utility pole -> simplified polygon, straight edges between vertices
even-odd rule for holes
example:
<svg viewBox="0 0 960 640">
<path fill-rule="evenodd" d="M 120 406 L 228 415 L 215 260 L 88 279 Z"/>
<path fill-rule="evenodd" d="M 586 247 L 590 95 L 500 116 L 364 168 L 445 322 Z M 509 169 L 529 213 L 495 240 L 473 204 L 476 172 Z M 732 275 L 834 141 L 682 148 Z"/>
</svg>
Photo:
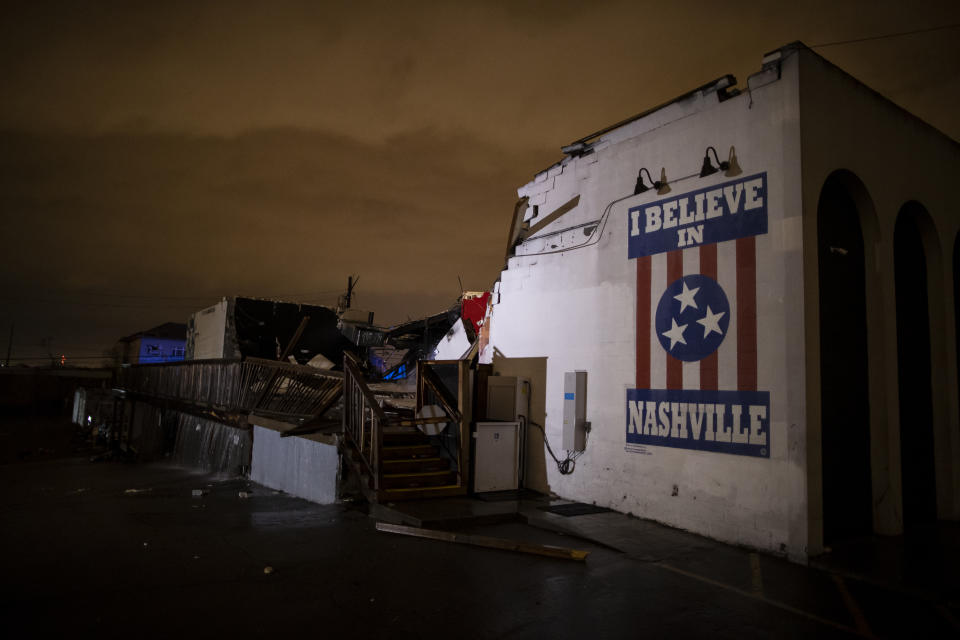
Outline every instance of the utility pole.
<svg viewBox="0 0 960 640">
<path fill-rule="evenodd" d="M 354 278 L 353 276 L 348 276 L 348 289 L 345 298 L 345 308 L 350 308 L 352 299 L 352 293 L 359 281 L 359 277 Z"/>
<path fill-rule="evenodd" d="M 11 354 L 14 329 L 14 324 L 11 320 L 9 335 L 7 353 L 6 355 L 5 366 L 9 367 L 10 365 Z"/>
<path fill-rule="evenodd" d="M 346 293 L 338 297 L 337 310 L 338 315 L 342 314 L 347 309 L 351 307 L 353 291 L 359 281 L 359 277 L 348 276 L 348 287 Z"/>
</svg>

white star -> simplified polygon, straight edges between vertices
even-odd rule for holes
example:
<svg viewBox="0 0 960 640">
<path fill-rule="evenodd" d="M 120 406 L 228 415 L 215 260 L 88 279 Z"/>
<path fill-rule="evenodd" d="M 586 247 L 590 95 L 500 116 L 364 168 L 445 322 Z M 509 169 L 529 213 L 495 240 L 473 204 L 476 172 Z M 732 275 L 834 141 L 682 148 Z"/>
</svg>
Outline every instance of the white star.
<svg viewBox="0 0 960 640">
<path fill-rule="evenodd" d="M 699 309 L 695 300 L 695 296 L 699 289 L 700 288 L 688 289 L 685 280 L 682 284 L 682 292 L 674 297 L 674 299 L 680 301 L 681 305 L 680 312 L 681 315 L 687 307 L 691 307 L 695 309 Z"/>
<path fill-rule="evenodd" d="M 672 350 L 677 342 L 686 345 L 686 343 L 683 334 L 688 325 L 686 324 L 678 326 L 675 319 L 671 318 L 672 325 L 671 329 L 661 334 L 670 339 L 670 350 Z"/>
<path fill-rule="evenodd" d="M 719 326 L 719 321 L 727 312 L 713 313 L 709 305 L 708 305 L 705 317 L 696 321 L 704 327 L 704 339 L 712 332 L 716 332 L 723 335 L 723 332 Z"/>
</svg>

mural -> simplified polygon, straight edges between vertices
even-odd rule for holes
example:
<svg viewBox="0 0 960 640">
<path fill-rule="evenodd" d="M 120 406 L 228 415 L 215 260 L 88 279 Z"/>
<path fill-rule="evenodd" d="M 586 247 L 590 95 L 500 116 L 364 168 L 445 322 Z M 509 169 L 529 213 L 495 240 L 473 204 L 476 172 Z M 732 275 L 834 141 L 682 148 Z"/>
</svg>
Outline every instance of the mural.
<svg viewBox="0 0 960 640">
<path fill-rule="evenodd" d="M 769 458 L 769 392 L 757 390 L 756 236 L 767 233 L 767 175 L 763 173 L 631 208 L 628 212 L 628 258 L 637 260 L 637 387 L 626 392 L 626 448 L 633 451 L 645 444 Z M 653 259 L 665 262 L 667 278 L 655 283 L 654 272 L 662 273 L 662 267 L 654 270 Z M 720 253 L 729 268 L 719 269 Z M 654 361 L 665 364 L 665 377 Z M 684 256 L 684 248 L 697 254 Z"/>
</svg>

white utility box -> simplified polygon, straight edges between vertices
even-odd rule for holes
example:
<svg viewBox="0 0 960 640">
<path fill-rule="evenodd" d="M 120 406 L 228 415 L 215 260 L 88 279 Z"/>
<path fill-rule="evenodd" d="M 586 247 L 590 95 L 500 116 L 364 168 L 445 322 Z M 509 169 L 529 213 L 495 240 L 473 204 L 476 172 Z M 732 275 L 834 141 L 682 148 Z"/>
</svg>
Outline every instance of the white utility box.
<svg viewBox="0 0 960 640">
<path fill-rule="evenodd" d="M 501 422 L 480 422 L 476 424 L 474 463 L 474 492 L 481 492 L 513 490 L 519 489 L 519 474 L 518 469 L 520 445 L 520 421 Z"/>
</svg>

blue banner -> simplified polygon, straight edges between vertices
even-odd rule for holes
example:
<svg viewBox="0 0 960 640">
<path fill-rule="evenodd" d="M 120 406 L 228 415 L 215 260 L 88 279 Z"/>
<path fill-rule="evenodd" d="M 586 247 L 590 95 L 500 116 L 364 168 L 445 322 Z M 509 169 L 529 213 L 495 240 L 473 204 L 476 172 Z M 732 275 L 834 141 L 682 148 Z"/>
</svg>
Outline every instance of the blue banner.
<svg viewBox="0 0 960 640">
<path fill-rule="evenodd" d="M 769 391 L 666 390 L 628 389 L 626 413 L 626 444 L 663 446 L 768 458 L 770 450 L 770 422 Z"/>
<path fill-rule="evenodd" d="M 629 208 L 628 213 L 628 259 L 767 233 L 767 183 L 765 172 L 688 193 Z"/>
</svg>

